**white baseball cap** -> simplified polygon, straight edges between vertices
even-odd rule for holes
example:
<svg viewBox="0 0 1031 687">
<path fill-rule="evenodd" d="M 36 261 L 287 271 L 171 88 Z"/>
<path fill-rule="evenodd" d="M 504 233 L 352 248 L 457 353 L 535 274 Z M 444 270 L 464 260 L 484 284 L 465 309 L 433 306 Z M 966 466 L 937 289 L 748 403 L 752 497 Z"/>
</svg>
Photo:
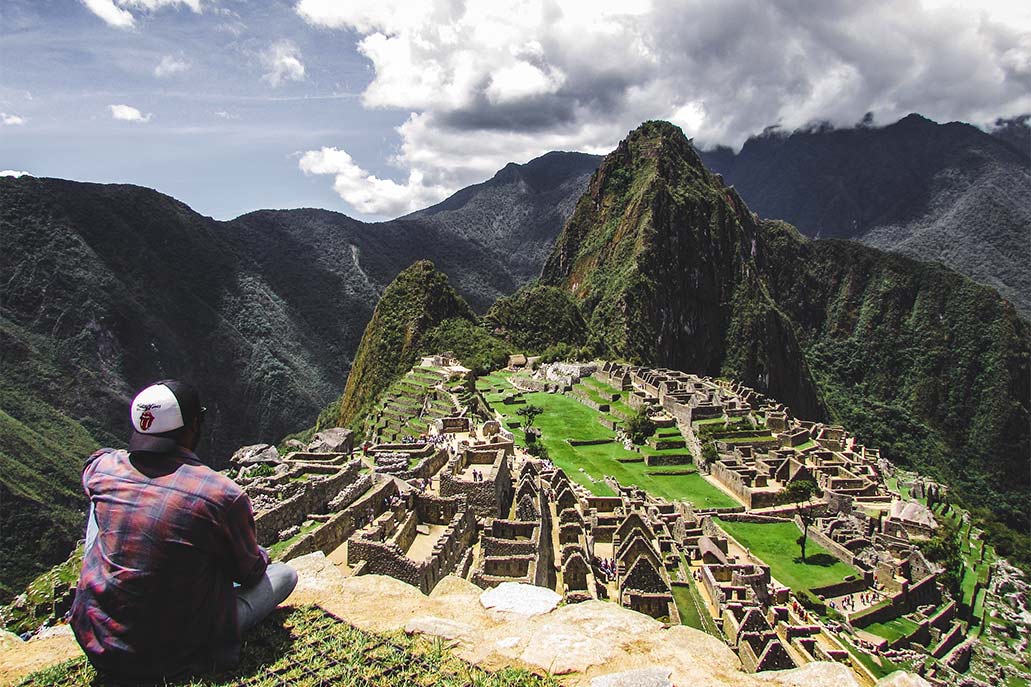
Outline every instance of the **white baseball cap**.
<svg viewBox="0 0 1031 687">
<path fill-rule="evenodd" d="M 178 445 L 177 438 L 168 434 L 180 429 L 195 418 L 202 419 L 206 409 L 201 406 L 198 393 L 192 385 L 178 380 L 162 380 L 146 387 L 136 395 L 130 406 L 130 418 L 133 428 L 128 447 L 130 451 L 138 451 L 162 453 L 171 451 Z"/>
</svg>

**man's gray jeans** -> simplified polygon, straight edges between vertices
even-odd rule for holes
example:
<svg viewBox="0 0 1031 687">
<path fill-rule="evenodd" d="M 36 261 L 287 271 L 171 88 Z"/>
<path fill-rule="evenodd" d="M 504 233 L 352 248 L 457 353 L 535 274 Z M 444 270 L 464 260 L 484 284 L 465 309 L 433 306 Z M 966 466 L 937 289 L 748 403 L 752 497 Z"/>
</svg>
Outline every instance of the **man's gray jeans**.
<svg viewBox="0 0 1031 687">
<path fill-rule="evenodd" d="M 297 572 L 285 563 L 270 563 L 261 581 L 248 588 L 236 587 L 237 605 L 237 616 L 240 632 L 245 632 L 261 622 L 267 615 L 290 595 L 297 582 Z"/>
</svg>

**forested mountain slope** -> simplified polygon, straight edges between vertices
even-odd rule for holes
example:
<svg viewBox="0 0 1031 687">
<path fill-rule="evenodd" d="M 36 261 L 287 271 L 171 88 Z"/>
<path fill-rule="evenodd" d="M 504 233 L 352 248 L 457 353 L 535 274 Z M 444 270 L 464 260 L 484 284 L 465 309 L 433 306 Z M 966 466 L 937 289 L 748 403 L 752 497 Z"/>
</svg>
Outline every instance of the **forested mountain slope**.
<svg viewBox="0 0 1031 687">
<path fill-rule="evenodd" d="M 1031 199 L 1031 168 L 1027 117 L 1002 121 L 992 135 L 962 122 L 939 124 L 913 113 L 895 124 L 879 128 L 864 126 L 849 129 L 813 128 L 788 134 L 774 132 L 749 139 L 737 155 L 725 148 L 700 153 L 705 163 L 738 190 L 751 209 L 763 217 L 787 220 L 809 237 L 851 239 L 922 260 L 936 260 L 1010 298 L 1025 318 L 1031 317 Z"/>
</svg>

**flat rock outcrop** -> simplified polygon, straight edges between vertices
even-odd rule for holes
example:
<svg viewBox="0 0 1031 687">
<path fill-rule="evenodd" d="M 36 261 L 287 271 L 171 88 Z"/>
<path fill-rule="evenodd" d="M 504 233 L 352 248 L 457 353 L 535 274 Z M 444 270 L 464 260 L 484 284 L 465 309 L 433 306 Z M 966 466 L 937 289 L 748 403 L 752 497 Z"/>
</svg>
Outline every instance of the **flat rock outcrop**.
<svg viewBox="0 0 1031 687">
<path fill-rule="evenodd" d="M 314 602 L 364 630 L 383 632 L 400 629 L 447 638 L 459 657 L 488 669 L 516 666 L 563 676 L 563 683 L 572 687 L 667 684 L 757 687 L 859 687 L 849 668 L 837 663 L 813 663 L 796 670 L 751 674 L 744 672 L 736 655 L 723 642 L 702 632 L 683 626 L 668 627 L 649 617 L 609 602 L 595 601 L 565 605 L 533 616 L 485 607 L 480 598 L 491 594 L 460 578 L 448 576 L 427 597 L 413 587 L 392 578 L 374 575 L 347 577 L 319 552 L 292 560 L 300 580 L 288 603 Z"/>
</svg>

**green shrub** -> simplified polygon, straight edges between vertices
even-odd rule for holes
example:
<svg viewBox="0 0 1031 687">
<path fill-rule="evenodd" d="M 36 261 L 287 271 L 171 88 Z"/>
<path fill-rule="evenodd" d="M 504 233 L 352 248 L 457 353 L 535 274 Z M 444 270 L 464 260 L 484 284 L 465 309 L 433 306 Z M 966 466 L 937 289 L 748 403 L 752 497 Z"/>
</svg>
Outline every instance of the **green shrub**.
<svg viewBox="0 0 1031 687">
<path fill-rule="evenodd" d="M 636 413 L 623 423 L 624 429 L 634 444 L 644 444 L 647 440 L 655 431 L 655 424 L 651 419 L 646 408 L 642 407 Z"/>
</svg>

